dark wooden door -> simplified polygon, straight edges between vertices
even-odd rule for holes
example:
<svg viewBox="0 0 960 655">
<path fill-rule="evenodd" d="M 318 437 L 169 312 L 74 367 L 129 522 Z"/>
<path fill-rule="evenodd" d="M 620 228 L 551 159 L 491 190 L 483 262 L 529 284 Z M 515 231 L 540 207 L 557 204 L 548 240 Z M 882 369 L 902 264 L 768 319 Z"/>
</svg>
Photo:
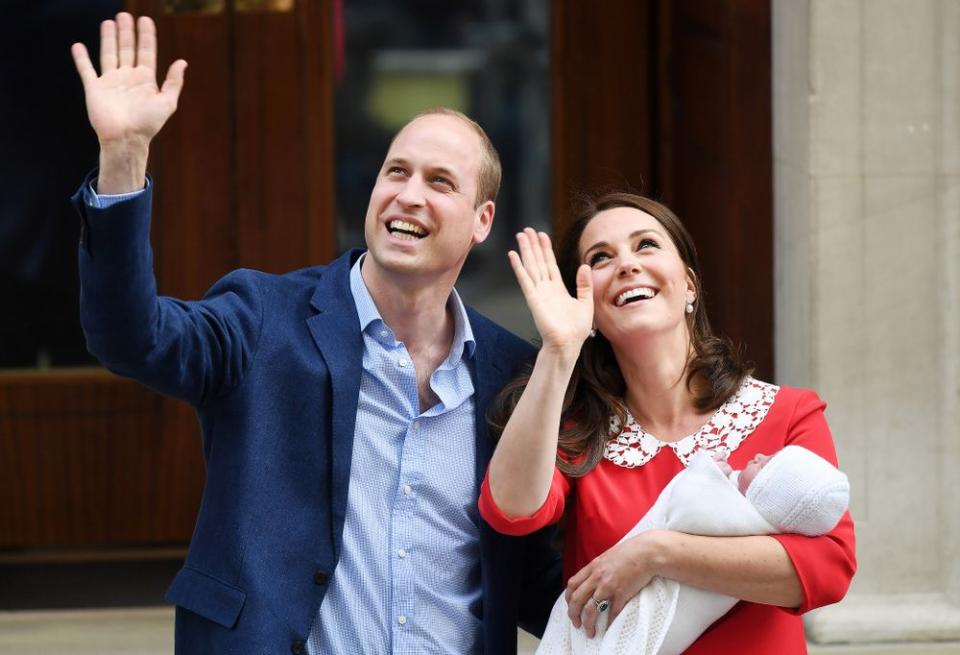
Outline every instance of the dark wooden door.
<svg viewBox="0 0 960 655">
<path fill-rule="evenodd" d="M 770 0 L 622 0 L 588 3 L 572 0 L 554 2 L 553 71 L 554 210 L 558 227 L 566 221 L 572 192 L 631 189 L 660 200 L 672 208 L 690 229 L 700 253 L 708 311 L 715 328 L 745 346 L 748 359 L 756 363 L 757 376 L 773 379 L 772 158 Z"/>
<path fill-rule="evenodd" d="M 155 17 L 159 31 L 161 72 L 178 56 L 190 62 L 179 109 L 153 145 L 149 169 L 155 180 L 152 238 L 159 292 L 183 298 L 197 298 L 222 275 L 239 266 L 282 272 L 331 259 L 335 251 L 332 181 L 332 89 L 333 33 L 330 0 L 205 2 L 167 0 L 129 0 L 128 10 Z M 186 543 L 190 539 L 204 477 L 197 423 L 191 408 L 99 369 L 56 369 L 50 372 L 0 373 L 0 555 L 45 548 Z M 213 11 L 196 11 L 204 3 Z"/>
</svg>

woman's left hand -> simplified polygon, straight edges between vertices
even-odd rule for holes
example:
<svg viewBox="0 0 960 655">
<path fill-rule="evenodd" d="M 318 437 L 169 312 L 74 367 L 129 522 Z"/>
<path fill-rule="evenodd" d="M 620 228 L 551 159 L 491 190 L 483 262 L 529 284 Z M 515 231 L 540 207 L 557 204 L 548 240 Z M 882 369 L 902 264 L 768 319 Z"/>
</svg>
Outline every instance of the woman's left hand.
<svg viewBox="0 0 960 655">
<path fill-rule="evenodd" d="M 589 639 L 594 637 L 599 616 L 598 603 L 605 600 L 609 602 L 607 626 L 611 625 L 628 601 L 640 592 L 656 574 L 653 554 L 661 547 L 665 531 L 654 530 L 645 532 L 615 545 L 593 560 L 570 579 L 565 593 L 569 617 L 575 627 L 583 627 Z"/>
</svg>

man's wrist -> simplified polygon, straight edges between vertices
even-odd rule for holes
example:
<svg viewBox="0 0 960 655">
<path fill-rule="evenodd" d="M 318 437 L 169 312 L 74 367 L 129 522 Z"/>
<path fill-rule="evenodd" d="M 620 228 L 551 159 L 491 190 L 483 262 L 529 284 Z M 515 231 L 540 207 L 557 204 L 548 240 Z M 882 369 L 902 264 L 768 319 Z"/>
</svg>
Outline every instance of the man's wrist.
<svg viewBox="0 0 960 655">
<path fill-rule="evenodd" d="M 101 143 L 99 172 L 96 190 L 99 195 L 117 195 L 142 190 L 145 186 L 146 167 L 149 151 L 149 141 L 140 139 L 131 139 L 120 142 Z"/>
</svg>

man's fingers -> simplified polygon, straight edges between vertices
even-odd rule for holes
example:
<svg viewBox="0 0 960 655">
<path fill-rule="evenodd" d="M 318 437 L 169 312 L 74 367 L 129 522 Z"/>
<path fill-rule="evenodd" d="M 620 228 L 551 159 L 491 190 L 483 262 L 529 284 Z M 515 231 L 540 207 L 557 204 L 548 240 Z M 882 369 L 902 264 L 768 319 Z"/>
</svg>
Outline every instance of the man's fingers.
<svg viewBox="0 0 960 655">
<path fill-rule="evenodd" d="M 117 28 L 116 23 L 112 20 L 106 20 L 101 23 L 100 38 L 100 52 L 101 74 L 105 74 L 117 68 Z"/>
<path fill-rule="evenodd" d="M 135 65 L 135 53 L 136 41 L 133 18 L 131 14 L 124 12 L 120 12 L 116 17 L 117 29 L 118 65 L 121 67 L 127 66 L 131 67 Z"/>
<path fill-rule="evenodd" d="M 137 44 L 136 65 L 148 67 L 153 71 L 156 67 L 156 30 L 155 25 L 152 19 L 146 16 L 142 16 L 137 19 Z"/>
<path fill-rule="evenodd" d="M 175 106 L 180 93 L 183 86 L 185 71 L 187 67 L 187 62 L 181 58 L 172 63 L 168 70 L 166 78 L 161 88 L 161 95 L 168 96 Z"/>
<path fill-rule="evenodd" d="M 83 43 L 74 43 L 71 47 L 71 53 L 78 73 L 85 88 L 90 83 L 97 79 L 97 74 L 89 57 L 88 51 Z"/>
</svg>

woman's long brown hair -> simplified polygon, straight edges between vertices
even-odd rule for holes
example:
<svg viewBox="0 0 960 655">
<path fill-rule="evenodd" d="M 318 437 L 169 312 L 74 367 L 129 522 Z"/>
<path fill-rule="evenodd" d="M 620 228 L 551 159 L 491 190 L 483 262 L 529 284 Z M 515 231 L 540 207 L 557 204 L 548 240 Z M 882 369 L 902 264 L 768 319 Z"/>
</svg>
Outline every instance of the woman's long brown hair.
<svg viewBox="0 0 960 655">
<path fill-rule="evenodd" d="M 693 313 L 687 315 L 692 347 L 692 356 L 686 367 L 686 385 L 694 397 L 695 408 L 702 412 L 718 408 L 734 394 L 751 370 L 742 360 L 739 352 L 728 339 L 713 334 L 704 305 L 700 269 L 696 251 L 689 233 L 676 215 L 664 205 L 648 198 L 630 193 L 617 192 L 584 199 L 575 219 L 561 236 L 557 255 L 558 265 L 566 287 L 573 296 L 576 292 L 576 273 L 581 263 L 579 248 L 580 238 L 587 225 L 599 212 L 620 207 L 635 208 L 655 218 L 666 230 L 686 267 L 691 271 L 696 289 L 696 300 Z M 611 437 L 610 420 L 615 416 L 623 426 L 628 412 L 625 403 L 626 385 L 608 340 L 598 333 L 584 343 L 563 399 L 557 464 L 561 471 L 572 476 L 583 476 L 598 464 Z M 530 368 L 506 385 L 493 403 L 489 421 L 495 437 L 499 438 L 533 372 Z"/>
</svg>

